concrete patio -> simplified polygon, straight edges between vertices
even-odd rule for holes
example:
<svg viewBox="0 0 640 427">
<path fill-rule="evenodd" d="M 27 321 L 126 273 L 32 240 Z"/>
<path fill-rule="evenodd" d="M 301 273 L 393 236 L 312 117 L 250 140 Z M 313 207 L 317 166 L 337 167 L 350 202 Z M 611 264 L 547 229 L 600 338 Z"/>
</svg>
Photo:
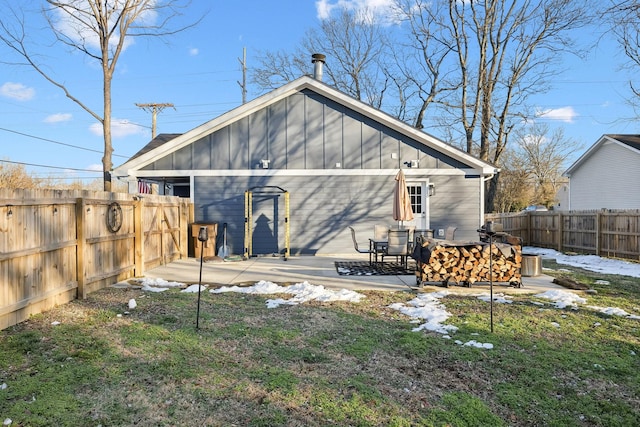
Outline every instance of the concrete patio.
<svg viewBox="0 0 640 427">
<path fill-rule="evenodd" d="M 293 284 L 305 281 L 315 285 L 322 285 L 328 288 L 356 290 L 382 290 L 395 291 L 424 289 L 429 291 L 446 289 L 442 287 L 426 285 L 422 288 L 417 288 L 415 275 L 359 276 L 344 276 L 337 273 L 334 261 L 361 261 L 368 260 L 368 256 L 350 255 L 316 256 L 307 256 L 291 257 L 286 261 L 281 257 L 257 257 L 244 261 L 223 261 L 219 259 L 204 262 L 202 268 L 202 283 L 214 285 L 251 285 L 261 280 L 265 280 L 280 284 Z M 200 270 L 200 258 L 189 258 L 176 261 L 147 271 L 145 277 L 162 279 L 190 284 L 198 283 Z M 533 277 L 523 277 L 521 288 L 512 287 L 505 283 L 493 283 L 493 292 L 512 294 L 525 293 L 540 293 L 552 289 L 567 289 L 552 282 L 553 278 L 546 275 Z M 472 287 L 454 286 L 449 287 L 450 291 L 458 293 L 476 293 L 490 290 L 490 283 L 476 283 Z"/>
</svg>

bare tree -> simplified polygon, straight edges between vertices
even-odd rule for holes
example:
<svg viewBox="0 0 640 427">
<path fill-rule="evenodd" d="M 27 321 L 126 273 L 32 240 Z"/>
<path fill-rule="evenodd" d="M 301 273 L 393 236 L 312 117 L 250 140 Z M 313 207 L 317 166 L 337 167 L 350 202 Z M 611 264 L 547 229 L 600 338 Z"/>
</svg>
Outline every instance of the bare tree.
<svg viewBox="0 0 640 427">
<path fill-rule="evenodd" d="M 27 189 L 40 188 L 44 187 L 44 180 L 30 174 L 26 171 L 25 166 L 6 162 L 0 160 L 0 188 L 16 189 L 17 188 Z"/>
<path fill-rule="evenodd" d="M 550 79 L 560 71 L 556 64 L 563 53 L 578 51 L 570 36 L 572 31 L 590 23 L 590 2 L 581 0 L 550 0 L 536 1 L 484 0 L 469 2 L 449 1 L 449 18 L 456 46 L 460 84 L 459 96 L 446 104 L 463 127 L 466 152 L 477 154 L 480 159 L 498 165 L 507 146 L 510 132 L 521 123 L 523 117 L 529 117 L 527 99 L 531 94 L 546 91 Z M 499 179 L 497 174 L 488 184 L 486 206 L 491 211 Z M 475 145 L 476 138 L 480 143 Z"/>
<path fill-rule="evenodd" d="M 413 126 L 419 129 L 424 128 L 424 119 L 427 108 L 450 92 L 459 88 L 459 82 L 448 77 L 452 70 L 446 70 L 447 59 L 455 53 L 456 46 L 450 31 L 443 19 L 443 3 L 420 0 L 397 0 L 396 7 L 398 18 L 408 26 L 407 42 L 403 43 L 400 49 L 391 49 L 397 64 L 397 69 L 405 82 L 397 88 L 405 104 L 412 104 L 416 111 L 413 120 Z M 413 105 L 413 98 L 417 98 L 417 102 Z M 394 77 L 394 81 L 398 81 L 398 77 Z"/>
<path fill-rule="evenodd" d="M 322 53 L 328 57 L 324 73 L 327 83 L 352 96 L 377 108 L 381 107 L 385 92 L 389 85 L 383 66 L 383 60 L 386 55 L 385 34 L 380 24 L 368 14 L 342 9 L 339 14 L 323 20 L 319 27 L 308 30 L 298 47 L 291 54 L 283 51 L 273 52 L 264 52 L 259 60 L 260 65 L 252 70 L 251 81 L 263 90 L 273 89 L 308 73 L 312 53 Z"/>
<path fill-rule="evenodd" d="M 606 10 L 604 15 L 608 17 L 609 27 L 628 59 L 627 68 L 633 71 L 637 71 L 640 67 L 640 2 L 636 0 L 611 1 L 611 7 Z M 640 89 L 635 85 L 633 81 L 629 81 L 629 85 L 634 97 L 630 101 L 636 108 L 640 107 Z"/>
<path fill-rule="evenodd" d="M 111 130 L 112 100 L 111 88 L 117 62 L 127 45 L 128 40 L 133 37 L 166 36 L 182 31 L 200 22 L 172 29 L 170 24 L 190 2 L 175 0 L 124 0 L 111 2 L 102 0 L 45 0 L 46 6 L 41 10 L 48 24 L 48 29 L 54 34 L 56 42 L 64 45 L 99 63 L 102 71 L 103 81 L 103 108 L 101 113 L 89 107 L 87 103 L 74 95 L 65 83 L 55 78 L 53 73 L 40 61 L 41 57 L 29 48 L 24 12 L 8 7 L 10 15 L 5 14 L 0 24 L 0 39 L 22 59 L 18 64 L 30 66 L 49 82 L 63 91 L 66 96 L 90 114 L 102 125 L 104 138 L 104 154 L 102 159 L 104 178 L 104 191 L 111 191 L 112 155 L 113 151 Z M 13 19 L 11 23 L 7 20 L 9 15 Z"/>
</svg>

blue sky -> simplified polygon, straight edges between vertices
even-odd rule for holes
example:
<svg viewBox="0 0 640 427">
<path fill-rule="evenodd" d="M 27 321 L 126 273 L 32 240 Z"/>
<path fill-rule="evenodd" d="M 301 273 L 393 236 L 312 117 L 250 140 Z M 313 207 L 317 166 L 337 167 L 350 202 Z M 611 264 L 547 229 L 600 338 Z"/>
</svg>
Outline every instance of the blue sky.
<svg viewBox="0 0 640 427">
<path fill-rule="evenodd" d="M 292 50 L 307 30 L 312 27 L 336 5 L 381 7 L 390 0 L 250 0 L 238 1 L 218 0 L 208 1 L 194 0 L 186 20 L 193 19 L 208 10 L 204 20 L 195 28 L 162 40 L 156 38 L 138 39 L 129 45 L 119 60 L 113 85 L 114 152 L 113 163 L 119 166 L 151 139 L 151 114 L 137 107 L 135 103 L 173 103 L 176 109 L 167 108 L 158 115 L 158 133 L 183 133 L 241 104 L 241 89 L 237 82 L 242 79 L 239 60 L 246 47 L 248 66 L 257 65 L 257 57 L 261 51 Z M 100 178 L 103 141 L 97 121 L 65 96 L 63 92 L 30 69 L 0 64 L 0 159 L 56 167 L 60 169 L 28 166 L 28 170 L 40 176 Z M 567 69 L 555 81 L 551 92 L 535 96 L 539 110 L 547 113 L 541 120 L 564 128 L 566 136 L 573 138 L 586 149 L 604 133 L 638 133 L 637 124 L 619 119 L 634 116 L 625 99 L 628 89 L 626 73 L 618 70 L 624 59 L 613 43 L 603 40 L 586 61 L 569 57 L 563 65 Z M 76 96 L 101 113 L 101 71 L 83 56 L 60 48 L 50 48 L 42 59 Z M 250 88 L 248 100 L 258 95 Z M 0 46 L 0 55 L 7 55 L 6 48 Z M 80 172 L 85 169 L 92 169 L 99 172 Z M 84 150 L 67 145 L 82 146 Z"/>
</svg>

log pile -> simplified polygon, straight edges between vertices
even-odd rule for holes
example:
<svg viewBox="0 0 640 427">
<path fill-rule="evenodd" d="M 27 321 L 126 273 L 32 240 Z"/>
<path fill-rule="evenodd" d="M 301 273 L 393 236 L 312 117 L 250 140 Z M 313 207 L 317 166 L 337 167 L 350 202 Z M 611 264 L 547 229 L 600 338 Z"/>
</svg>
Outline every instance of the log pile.
<svg viewBox="0 0 640 427">
<path fill-rule="evenodd" d="M 491 263 L 490 259 L 490 244 L 483 242 L 461 242 L 441 241 L 426 239 L 414 252 L 413 256 L 417 262 L 416 274 L 418 282 L 437 282 L 447 285 L 451 283 L 469 286 L 476 282 L 506 282 L 521 285 L 521 246 L 517 244 L 495 243 L 491 245 Z M 490 266 L 494 274 L 490 276 Z"/>
</svg>

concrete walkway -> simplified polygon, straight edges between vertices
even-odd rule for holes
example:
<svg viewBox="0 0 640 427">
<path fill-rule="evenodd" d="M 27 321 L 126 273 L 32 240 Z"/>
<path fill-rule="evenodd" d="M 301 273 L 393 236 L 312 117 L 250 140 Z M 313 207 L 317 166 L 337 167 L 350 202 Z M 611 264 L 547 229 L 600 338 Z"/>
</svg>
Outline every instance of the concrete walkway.
<svg viewBox="0 0 640 427">
<path fill-rule="evenodd" d="M 285 262 L 282 257 L 258 257 L 243 261 L 226 262 L 221 260 L 205 261 L 202 267 L 202 283 L 214 285 L 252 285 L 261 280 L 265 280 L 280 284 L 293 284 L 306 281 L 314 285 L 322 285 L 328 288 L 356 290 L 387 290 L 394 291 L 423 289 L 426 291 L 441 290 L 446 288 L 426 285 L 422 288 L 417 288 L 415 275 L 371 276 L 339 276 L 334 265 L 335 261 L 363 261 L 369 258 L 350 255 L 335 255 L 333 256 L 307 256 L 291 257 Z M 162 279 L 190 284 L 199 282 L 200 260 L 195 258 L 187 258 L 145 272 L 145 277 Z M 552 283 L 552 277 L 545 275 L 534 277 L 523 277 L 523 286 L 519 289 L 504 283 L 493 283 L 493 293 L 540 293 L 552 289 L 567 289 Z M 476 283 L 472 287 L 454 286 L 449 287 L 450 291 L 458 293 L 476 293 L 490 290 L 490 283 Z"/>
</svg>

